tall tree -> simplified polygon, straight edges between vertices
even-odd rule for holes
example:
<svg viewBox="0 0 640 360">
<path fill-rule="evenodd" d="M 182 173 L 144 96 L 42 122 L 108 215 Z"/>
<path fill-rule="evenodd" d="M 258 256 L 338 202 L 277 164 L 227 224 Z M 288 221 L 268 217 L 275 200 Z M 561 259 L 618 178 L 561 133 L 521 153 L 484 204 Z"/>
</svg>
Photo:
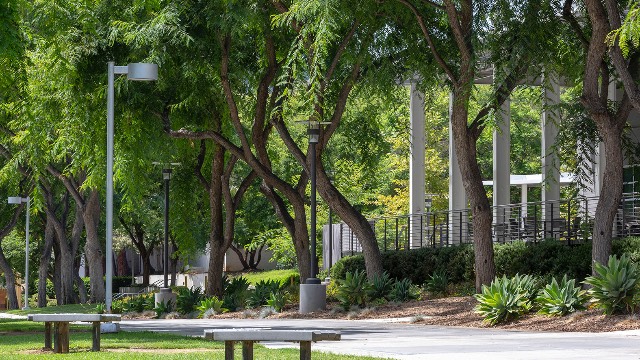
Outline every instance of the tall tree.
<svg viewBox="0 0 640 360">
<path fill-rule="evenodd" d="M 583 87 L 581 101 L 596 125 L 604 146 L 605 161 L 602 182 L 607 185 L 602 187 L 594 219 L 592 261 L 605 264 L 611 252 L 612 227 L 622 195 L 623 181 L 623 167 L 624 163 L 622 145 L 623 132 L 632 107 L 627 86 L 621 100 L 617 107 L 609 106 L 609 92 L 610 84 L 614 83 L 615 76 L 606 39 L 612 28 L 610 22 L 620 24 L 621 11 L 615 1 L 610 1 L 584 0 L 585 9 L 575 5 L 573 0 L 564 0 L 563 16 L 572 27 L 584 50 L 584 58 Z M 638 55 L 636 54 L 631 61 L 620 64 L 621 75 L 635 76 L 634 85 L 637 78 Z M 610 51 L 615 63 L 623 58 L 620 49 L 617 45 Z M 588 13 L 589 22 L 580 22 L 574 12 L 580 13 L 584 9 Z"/>
</svg>

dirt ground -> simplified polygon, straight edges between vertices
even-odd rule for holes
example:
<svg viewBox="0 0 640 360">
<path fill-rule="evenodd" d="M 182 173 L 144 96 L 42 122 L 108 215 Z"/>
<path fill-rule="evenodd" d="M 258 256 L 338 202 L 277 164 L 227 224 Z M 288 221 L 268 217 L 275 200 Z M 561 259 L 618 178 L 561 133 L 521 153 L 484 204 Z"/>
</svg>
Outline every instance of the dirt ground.
<svg viewBox="0 0 640 360">
<path fill-rule="evenodd" d="M 368 319 L 379 318 L 402 322 L 427 325 L 452 326 L 484 328 L 492 327 L 483 322 L 481 316 L 473 312 L 477 302 L 471 295 L 462 297 L 450 297 L 416 301 L 399 304 L 390 303 L 357 311 L 348 312 L 338 311 L 338 304 L 328 304 L 328 310 L 306 314 L 299 314 L 297 306 L 291 306 L 277 314 L 270 314 L 268 318 L 323 318 L 346 319 Z M 496 328 L 535 331 L 592 332 L 606 332 L 636 329 L 640 329 L 639 314 L 605 316 L 600 309 L 590 309 L 562 317 L 551 317 L 534 314 L 528 314 L 507 323 L 494 326 Z M 217 315 L 216 318 L 251 318 L 260 316 L 258 311 L 245 310 L 247 311 Z"/>
</svg>

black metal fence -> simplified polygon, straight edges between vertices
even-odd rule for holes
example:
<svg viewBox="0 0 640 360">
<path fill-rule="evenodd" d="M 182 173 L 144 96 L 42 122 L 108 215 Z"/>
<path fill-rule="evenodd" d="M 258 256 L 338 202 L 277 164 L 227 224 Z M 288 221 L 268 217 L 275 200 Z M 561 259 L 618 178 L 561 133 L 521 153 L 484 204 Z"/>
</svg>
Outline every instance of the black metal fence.
<svg viewBox="0 0 640 360">
<path fill-rule="evenodd" d="M 569 245 L 590 240 L 598 198 L 586 198 L 582 197 L 565 200 L 514 204 L 492 207 L 493 215 L 492 234 L 495 243 L 506 243 L 516 241 L 538 242 L 544 239 L 552 238 L 565 242 Z M 370 223 L 375 233 L 380 250 L 404 250 L 425 247 L 443 247 L 471 243 L 473 238 L 472 215 L 468 209 L 460 210 L 431 212 L 427 213 L 370 219 Z M 640 193 L 624 194 L 613 225 L 612 235 L 616 237 L 640 235 Z M 358 239 L 347 225 L 343 223 L 332 225 L 333 248 L 332 263 L 343 256 L 361 253 L 361 248 Z M 324 238 L 324 244 L 329 244 Z"/>
</svg>

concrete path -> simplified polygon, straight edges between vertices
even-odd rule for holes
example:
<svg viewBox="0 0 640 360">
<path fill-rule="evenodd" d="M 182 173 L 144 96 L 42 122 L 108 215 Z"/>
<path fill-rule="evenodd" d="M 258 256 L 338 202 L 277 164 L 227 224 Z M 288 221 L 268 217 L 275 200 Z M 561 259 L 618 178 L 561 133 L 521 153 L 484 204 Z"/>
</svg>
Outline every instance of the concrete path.
<svg viewBox="0 0 640 360">
<path fill-rule="evenodd" d="M 348 354 L 366 355 L 384 358 L 413 360 L 422 359 L 436 360 L 441 359 L 493 359 L 560 359 L 564 360 L 579 359 L 619 360 L 633 359 L 640 360 L 640 330 L 605 333 L 551 333 L 427 326 L 393 323 L 387 321 L 353 320 L 263 319 L 235 319 L 213 320 L 189 319 L 191 320 L 126 320 L 121 322 L 121 329 L 127 331 L 139 331 L 144 330 L 176 333 L 193 336 L 202 336 L 205 329 L 253 327 L 275 329 L 324 329 L 339 330 L 342 335 L 342 341 L 313 343 L 312 349 L 326 352 Z M 268 347 L 297 347 L 297 344 L 281 343 L 264 343 Z"/>
</svg>

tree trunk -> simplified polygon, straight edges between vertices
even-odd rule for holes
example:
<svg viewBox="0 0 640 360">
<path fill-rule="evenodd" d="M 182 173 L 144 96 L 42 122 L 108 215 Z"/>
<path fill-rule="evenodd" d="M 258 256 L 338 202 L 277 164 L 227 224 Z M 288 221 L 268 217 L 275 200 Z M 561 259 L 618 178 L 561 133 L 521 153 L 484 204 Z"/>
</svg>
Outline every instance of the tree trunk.
<svg viewBox="0 0 640 360">
<path fill-rule="evenodd" d="M 7 305 L 7 309 L 18 309 L 19 307 L 16 291 L 15 292 L 16 281 L 15 274 L 12 269 L 5 256 L 1 246 L 0 247 L 0 268 L 3 272 L 5 276 L 5 282 L 7 290 L 7 297 L 8 301 Z"/>
<path fill-rule="evenodd" d="M 61 266 L 61 261 L 60 248 L 58 242 L 56 241 L 53 248 L 54 252 L 54 271 L 51 279 L 53 284 L 56 298 L 56 305 L 62 305 L 63 293 L 62 285 L 60 280 Z"/>
<path fill-rule="evenodd" d="M 467 84 L 460 88 L 454 88 L 454 95 L 451 120 L 455 147 L 458 158 L 458 165 L 461 171 L 463 184 L 470 203 L 473 219 L 473 234 L 475 265 L 475 284 L 476 292 L 481 292 L 482 285 L 490 284 L 495 277 L 495 271 L 493 241 L 491 231 L 492 215 L 490 205 L 484 188 L 482 184 L 482 177 L 477 161 L 476 141 L 469 131 L 468 124 L 468 105 L 470 90 Z"/>
<path fill-rule="evenodd" d="M 46 288 L 48 276 L 49 265 L 51 261 L 51 257 L 55 234 L 55 230 L 53 225 L 53 221 L 47 216 L 44 235 L 44 244 L 42 250 L 38 272 L 38 294 L 37 307 L 47 307 L 47 299 Z"/>
<path fill-rule="evenodd" d="M 246 250 L 244 255 L 241 250 L 233 244 L 231 244 L 230 248 L 237 256 L 243 267 L 243 270 L 247 270 L 251 267 L 245 258 Z"/>
<path fill-rule="evenodd" d="M 171 253 L 172 255 L 170 258 L 170 266 L 171 264 L 170 271 L 171 275 L 170 282 L 171 286 L 175 286 L 176 284 L 177 270 L 178 261 L 179 261 L 177 254 L 177 247 L 175 243 L 175 241 L 171 240 L 172 249 Z"/>
<path fill-rule="evenodd" d="M 606 160 L 603 175 L 603 184 L 607 185 L 602 187 L 594 219 L 593 245 L 592 252 L 592 261 L 602 264 L 606 264 L 611 253 L 611 246 L 613 222 L 619 206 L 622 195 L 623 177 L 623 156 L 621 148 L 621 131 L 614 127 L 604 127 L 600 129 L 603 139 Z"/>
<path fill-rule="evenodd" d="M 382 274 L 383 270 L 382 263 L 382 258 L 373 228 L 364 216 L 351 205 L 348 201 L 332 184 L 325 171 L 321 162 L 317 161 L 318 168 L 317 175 L 318 182 L 317 187 L 319 192 L 323 199 L 328 203 L 331 208 L 350 228 L 358 239 L 362 247 L 367 274 L 367 276 L 370 280 L 374 277 Z"/>
<path fill-rule="evenodd" d="M 206 291 L 207 295 L 223 297 L 222 277 L 224 258 L 228 245 L 225 244 L 223 220 L 224 215 L 223 208 L 223 190 L 222 190 L 224 171 L 224 149 L 216 143 L 212 143 L 212 150 L 213 152 L 209 191 L 210 217 L 210 224 L 211 230 L 209 242 L 210 248 L 210 255 L 208 273 L 208 279 Z M 214 126 L 218 132 L 221 125 L 218 120 Z"/>
<path fill-rule="evenodd" d="M 79 275 L 79 266 L 76 266 L 73 275 L 74 279 L 74 283 L 75 283 L 78 289 L 79 297 L 79 302 L 83 304 L 87 303 L 89 299 L 86 287 L 84 282 L 80 276 Z"/>
<path fill-rule="evenodd" d="M 153 268 L 150 261 L 150 252 L 145 251 L 141 254 L 143 265 L 143 279 L 142 286 L 147 287 L 145 286 L 149 286 L 150 282 L 150 275 L 153 270 Z"/>
<path fill-rule="evenodd" d="M 85 253 L 87 257 L 87 262 L 92 265 L 89 267 L 90 287 L 90 297 L 89 301 L 93 303 L 105 301 L 105 289 L 103 265 L 103 256 L 99 238 L 98 228 L 100 216 L 100 208 L 99 195 L 97 190 L 91 190 L 83 212 L 83 216 L 87 237 L 85 248 Z"/>
</svg>

